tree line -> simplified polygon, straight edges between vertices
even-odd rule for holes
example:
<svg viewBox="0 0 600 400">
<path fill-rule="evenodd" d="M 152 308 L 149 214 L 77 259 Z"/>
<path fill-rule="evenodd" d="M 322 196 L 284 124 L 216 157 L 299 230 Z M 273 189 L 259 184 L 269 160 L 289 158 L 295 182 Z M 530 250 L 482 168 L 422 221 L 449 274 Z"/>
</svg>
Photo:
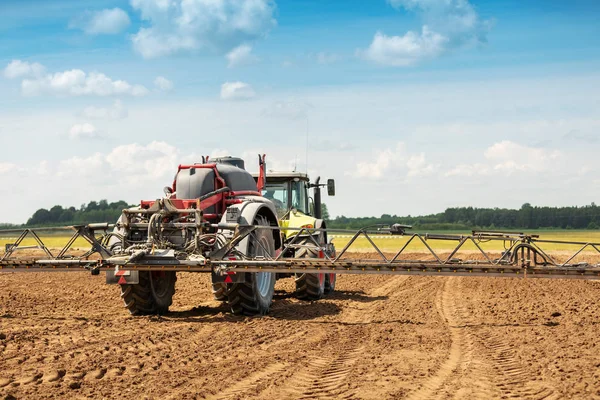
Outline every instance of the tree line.
<svg viewBox="0 0 600 400">
<path fill-rule="evenodd" d="M 74 207 L 63 208 L 62 206 L 57 205 L 49 209 L 40 208 L 27 221 L 26 226 L 45 226 L 68 225 L 74 225 L 101 222 L 115 222 L 120 216 L 123 209 L 130 207 L 128 203 L 124 201 L 119 201 L 110 203 L 106 200 L 91 201 L 87 204 L 82 204 L 78 209 Z"/>
<path fill-rule="evenodd" d="M 422 216 L 403 216 L 384 214 L 379 217 L 351 217 L 339 216 L 328 220 L 328 227 L 346 229 L 358 229 L 369 225 L 401 223 L 411 225 L 417 229 L 440 230 L 500 229 L 600 229 L 600 207 L 593 203 L 587 206 L 557 207 L 539 207 L 526 203 L 519 209 L 459 207 L 447 209 L 441 213 Z"/>
<path fill-rule="evenodd" d="M 539 207 L 526 203 L 519 209 L 459 207 L 449 208 L 440 213 L 422 216 L 403 216 L 384 214 L 379 217 L 353 217 L 339 216 L 331 218 L 326 205 L 323 203 L 323 215 L 329 228 L 358 229 L 371 225 L 400 223 L 411 225 L 416 229 L 429 230 L 509 229 L 600 229 L 600 207 L 593 203 L 587 206 L 557 207 Z M 34 212 L 25 225 L 26 227 L 72 225 L 100 222 L 115 222 L 119 217 L 123 209 L 131 207 L 125 200 L 109 203 L 106 199 L 83 204 L 78 208 L 73 207 L 63 208 L 60 204 L 48 209 L 41 208 Z M 9 224 L 0 224 L 0 230 L 17 226 Z"/>
</svg>

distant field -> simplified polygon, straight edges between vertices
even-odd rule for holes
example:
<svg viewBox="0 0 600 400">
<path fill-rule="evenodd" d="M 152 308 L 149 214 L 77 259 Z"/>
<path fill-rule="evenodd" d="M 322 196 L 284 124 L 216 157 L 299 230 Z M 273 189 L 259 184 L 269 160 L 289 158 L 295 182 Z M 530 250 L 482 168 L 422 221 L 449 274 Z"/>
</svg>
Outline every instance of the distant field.
<svg viewBox="0 0 600 400">
<path fill-rule="evenodd" d="M 600 243 L 600 231 L 586 230 L 582 231 L 568 230 L 540 230 L 536 231 L 527 231 L 526 234 L 539 235 L 542 240 L 585 242 L 589 242 Z M 373 240 L 381 250 L 388 252 L 395 252 L 405 245 L 413 233 L 409 233 L 405 236 L 372 236 Z M 575 251 L 583 246 L 579 245 L 573 245 L 557 243 L 544 243 L 539 245 L 545 250 L 554 251 Z M 427 244 L 435 250 L 452 250 L 459 243 L 456 241 L 428 240 Z M 485 251 L 502 251 L 504 248 L 504 241 L 493 241 L 478 243 Z M 373 248 L 366 238 L 362 237 L 354 242 L 350 248 L 351 250 L 368 251 Z M 406 250 L 414 252 L 427 251 L 427 249 L 421 241 L 416 238 L 409 244 Z M 334 237 L 333 242 L 338 250 L 342 249 L 350 240 L 350 236 L 333 235 Z M 472 232 L 457 232 L 439 231 L 437 232 L 427 232 L 432 234 L 455 235 L 470 235 Z M 468 242 L 461 248 L 464 250 L 477 250 L 477 248 L 472 242 Z"/>
<path fill-rule="evenodd" d="M 62 248 L 67 244 L 72 234 L 67 232 L 53 233 L 36 232 L 43 242 L 48 248 Z M 14 244 L 19 235 L 14 233 L 3 234 L 0 230 L 0 253 L 4 253 L 6 244 Z M 88 242 L 82 238 L 78 238 L 72 246 L 74 248 L 89 248 L 90 246 Z M 21 242 L 20 246 L 29 246 L 38 244 L 32 236 L 28 236 Z"/>
<path fill-rule="evenodd" d="M 564 241 L 589 242 L 600 243 L 600 231 L 587 230 L 583 231 L 569 230 L 541 230 L 537 231 L 528 231 L 527 233 L 540 235 L 540 239 Z M 405 236 L 373 235 L 373 240 L 383 251 L 392 252 L 399 250 L 410 238 L 410 234 Z M 40 233 L 40 237 L 49 248 L 62 248 L 68 241 L 71 235 L 62 232 L 58 234 L 46 234 Z M 542 248 L 551 251 L 574 251 L 581 247 L 580 245 L 572 245 L 552 243 L 543 243 Z M 458 242 L 454 241 L 428 240 L 427 244 L 436 250 L 452 250 Z M 356 251 L 368 251 L 373 248 L 366 239 L 362 237 L 354 242 L 350 249 Z M 502 251 L 504 246 L 502 241 L 492 241 L 479 244 L 484 250 L 495 251 Z M 0 253 L 3 253 L 6 243 L 14 243 L 18 236 L 14 233 L 3 235 L 0 231 Z M 334 244 L 339 251 L 350 241 L 350 235 L 334 235 Z M 426 247 L 416 239 L 408 246 L 407 250 L 412 252 L 427 251 Z M 88 248 L 89 244 L 84 239 L 80 238 L 74 243 L 73 248 Z M 467 235 L 471 232 L 457 232 L 440 231 L 428 233 L 434 234 L 457 235 Z M 34 238 L 28 237 L 21 243 L 25 246 L 35 245 Z M 463 250 L 477 250 L 474 244 L 470 242 L 464 245 Z"/>
</svg>

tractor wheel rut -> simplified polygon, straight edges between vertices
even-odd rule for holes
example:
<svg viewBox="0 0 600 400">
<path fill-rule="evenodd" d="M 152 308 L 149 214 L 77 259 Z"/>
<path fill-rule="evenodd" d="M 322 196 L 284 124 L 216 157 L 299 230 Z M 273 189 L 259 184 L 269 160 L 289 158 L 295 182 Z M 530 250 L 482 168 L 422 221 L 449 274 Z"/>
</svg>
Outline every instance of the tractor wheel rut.
<svg viewBox="0 0 600 400">
<path fill-rule="evenodd" d="M 314 399 L 325 399 L 354 398 L 355 394 L 349 379 L 358 360 L 362 358 L 367 351 L 366 347 L 360 343 L 367 341 L 370 336 L 370 329 L 369 325 L 377 314 L 375 310 L 379 305 L 379 301 L 359 303 L 354 307 L 345 310 L 330 323 L 331 328 L 314 349 L 331 349 L 331 352 L 315 351 L 308 351 L 307 359 L 292 371 L 288 371 L 288 378 L 275 388 L 261 394 L 263 398 Z M 397 289 L 408 277 L 394 277 L 384 284 L 369 292 L 369 298 L 384 298 Z"/>
<path fill-rule="evenodd" d="M 535 376 L 523 366 L 516 357 L 516 353 L 512 345 L 506 342 L 497 334 L 490 332 L 480 335 L 482 354 L 489 359 L 495 369 L 494 382 L 504 398 L 513 398 L 537 400 L 550 399 L 558 399 L 562 397 L 547 383 L 535 382 Z"/>
<path fill-rule="evenodd" d="M 408 396 L 409 399 L 436 399 L 459 398 L 493 398 L 495 394 L 490 385 L 487 365 L 475 356 L 475 338 L 473 334 L 462 327 L 463 323 L 460 301 L 457 291 L 455 278 L 446 278 L 435 294 L 435 305 L 437 311 L 446 323 L 451 340 L 451 345 L 446 359 L 434 375 L 425 381 L 419 389 Z M 470 387 L 468 393 L 464 392 L 464 387 Z"/>
<path fill-rule="evenodd" d="M 518 359 L 512 343 L 508 342 L 495 328 L 479 328 L 477 322 L 472 319 L 466 308 L 465 300 L 460 294 L 466 292 L 462 285 L 462 278 L 447 278 L 442 288 L 436 295 L 436 307 L 447 323 L 452 342 L 447 358 L 434 376 L 427 380 L 419 390 L 410 394 L 408 399 L 420 399 L 513 398 L 537 400 L 560 398 L 547 383 L 543 384 L 534 381 L 531 375 Z"/>
<path fill-rule="evenodd" d="M 246 378 L 236 382 L 228 380 L 224 380 L 223 384 L 229 387 L 228 388 L 214 395 L 206 397 L 210 400 L 224 400 L 246 398 L 251 398 L 254 393 L 256 393 L 259 387 L 269 385 L 275 375 L 282 373 L 288 366 L 286 363 L 275 363 L 268 366 L 260 371 L 250 375 Z"/>
</svg>

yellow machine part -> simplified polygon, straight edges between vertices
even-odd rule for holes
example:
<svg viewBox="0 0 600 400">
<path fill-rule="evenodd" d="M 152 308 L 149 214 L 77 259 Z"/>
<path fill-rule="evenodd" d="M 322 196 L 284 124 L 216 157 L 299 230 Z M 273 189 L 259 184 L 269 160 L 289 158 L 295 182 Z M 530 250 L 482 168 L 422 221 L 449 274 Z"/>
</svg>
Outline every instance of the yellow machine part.
<svg viewBox="0 0 600 400">
<path fill-rule="evenodd" d="M 310 229 L 315 227 L 316 218 L 307 215 L 297 210 L 293 209 L 288 213 L 288 217 L 285 219 L 281 219 L 279 223 L 282 233 L 286 239 L 293 236 L 300 231 L 295 230 L 289 231 L 284 228 L 306 228 Z"/>
</svg>

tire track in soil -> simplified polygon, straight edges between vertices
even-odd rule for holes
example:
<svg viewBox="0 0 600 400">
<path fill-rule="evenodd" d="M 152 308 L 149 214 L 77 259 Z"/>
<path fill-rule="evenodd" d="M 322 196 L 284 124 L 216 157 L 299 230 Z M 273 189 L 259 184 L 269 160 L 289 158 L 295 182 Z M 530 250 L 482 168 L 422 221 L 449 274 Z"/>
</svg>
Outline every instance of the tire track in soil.
<svg viewBox="0 0 600 400">
<path fill-rule="evenodd" d="M 497 397 L 491 387 L 488 376 L 489 369 L 482 360 L 478 359 L 475 348 L 476 344 L 474 335 L 466 329 L 462 328 L 463 323 L 458 302 L 462 296 L 456 290 L 456 278 L 445 278 L 442 286 L 436 291 L 435 305 L 438 312 L 444 321 L 446 321 L 451 339 L 451 346 L 446 361 L 441 365 L 436 374 L 426 380 L 418 391 L 409 394 L 408 399 L 420 400 L 425 399 L 460 398 L 493 398 Z M 467 380 L 471 384 L 468 394 L 464 389 Z"/>
<path fill-rule="evenodd" d="M 208 396 L 207 399 L 214 400 L 224 400 L 244 398 L 249 398 L 253 397 L 251 391 L 254 392 L 261 386 L 273 381 L 273 376 L 282 373 L 288 368 L 289 364 L 285 363 L 275 363 L 269 365 L 260 371 L 255 373 L 240 381 L 236 382 L 227 382 L 231 384 L 230 387 L 212 396 Z"/>
<path fill-rule="evenodd" d="M 436 306 L 443 318 L 447 321 L 452 341 L 448 357 L 434 376 L 427 380 L 419 390 L 409 395 L 408 399 L 484 398 L 511 398 L 545 400 L 561 398 L 553 389 L 537 382 L 532 382 L 524 366 L 520 363 L 512 346 L 501 334 L 492 329 L 484 333 L 474 333 L 474 321 L 470 320 L 468 313 L 461 302 L 462 278 L 447 278 L 443 286 L 436 295 Z"/>
<path fill-rule="evenodd" d="M 349 399 L 355 397 L 354 391 L 346 389 L 347 379 L 355 364 L 363 355 L 365 348 L 355 341 L 346 341 L 333 353 L 325 356 L 321 354 L 310 357 L 310 361 L 304 363 L 293 372 L 291 376 L 278 387 L 268 393 L 269 398 L 305 399 Z M 372 312 L 378 305 L 376 301 L 371 303 L 358 303 L 357 307 L 341 313 L 340 320 L 331 323 L 334 329 L 330 330 L 324 342 L 331 341 L 340 343 L 340 338 L 360 337 L 365 339 L 369 337 L 369 324 L 376 313 Z M 398 288 L 400 284 L 409 277 L 399 276 L 391 279 L 385 284 L 372 291 L 368 296 L 375 297 L 384 296 Z M 340 325 L 334 323 L 340 321 Z M 349 327 L 344 324 L 351 324 Z"/>
<path fill-rule="evenodd" d="M 501 392 L 503 398 L 536 399 L 536 400 L 557 399 L 562 397 L 545 383 L 537 382 L 531 380 L 531 376 L 523 365 L 518 360 L 512 345 L 505 342 L 497 333 L 489 332 L 481 335 L 482 347 L 486 349 L 486 355 L 493 363 L 494 368 L 496 372 L 494 382 Z"/>
<path fill-rule="evenodd" d="M 345 380 L 365 348 L 361 347 L 349 351 L 333 358 L 329 357 L 319 357 L 312 359 L 309 366 L 305 369 L 295 373 L 291 378 L 286 381 L 285 387 L 280 394 L 281 398 L 308 399 L 327 399 L 348 398 L 352 395 L 343 396 Z"/>
</svg>

